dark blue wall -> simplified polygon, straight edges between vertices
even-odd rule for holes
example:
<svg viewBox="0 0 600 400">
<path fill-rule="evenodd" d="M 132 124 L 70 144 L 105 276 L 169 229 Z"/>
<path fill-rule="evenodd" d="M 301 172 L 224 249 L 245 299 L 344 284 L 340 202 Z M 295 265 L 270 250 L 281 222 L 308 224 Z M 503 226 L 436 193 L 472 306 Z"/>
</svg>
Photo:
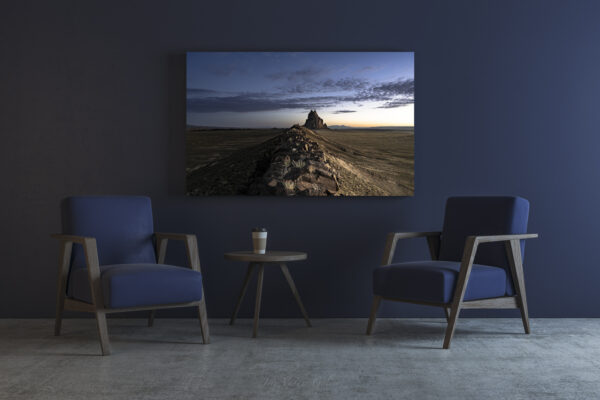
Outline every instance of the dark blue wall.
<svg viewBox="0 0 600 400">
<path fill-rule="evenodd" d="M 72 194 L 147 194 L 153 197 L 158 230 L 197 233 L 199 240 L 210 317 L 224 317 L 230 312 L 243 275 L 243 266 L 222 260 L 223 251 L 249 247 L 249 229 L 257 224 L 269 227 L 271 248 L 307 250 L 310 260 L 290 266 L 310 316 L 367 316 L 371 298 L 371 269 L 380 263 L 386 231 L 440 229 L 445 197 L 458 194 L 518 194 L 531 200 L 530 232 L 540 232 L 541 238 L 528 244 L 525 260 L 527 289 L 532 317 L 600 317 L 600 267 L 597 260 L 600 190 L 600 44 L 600 1 L 317 1 L 121 2 L 93 1 L 13 1 L 3 2 L 0 17 L 0 184 L 2 188 L 0 228 L 0 317 L 52 316 L 58 246 L 47 235 L 60 229 L 59 199 Z M 185 51 L 190 50 L 413 50 L 416 54 L 416 195 L 411 198 L 184 198 Z M 278 271 L 269 271 L 266 279 L 263 316 L 300 316 Z M 382 308 L 386 316 L 441 316 L 440 310 L 388 303 Z M 427 256 L 425 242 L 419 240 L 400 244 L 398 254 L 408 260 Z M 516 315 L 513 311 L 478 315 Z M 250 299 L 241 312 L 249 316 Z M 174 255 L 171 262 L 184 260 Z"/>
</svg>

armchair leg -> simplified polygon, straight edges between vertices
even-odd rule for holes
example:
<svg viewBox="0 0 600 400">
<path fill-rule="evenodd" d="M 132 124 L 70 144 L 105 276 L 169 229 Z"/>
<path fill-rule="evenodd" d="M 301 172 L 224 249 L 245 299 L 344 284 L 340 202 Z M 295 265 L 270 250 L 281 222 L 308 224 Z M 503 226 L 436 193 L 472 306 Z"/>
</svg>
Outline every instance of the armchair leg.
<svg viewBox="0 0 600 400">
<path fill-rule="evenodd" d="M 149 313 L 148 318 L 148 327 L 153 327 L 155 315 L 156 311 L 155 310 L 151 310 Z"/>
<path fill-rule="evenodd" d="M 521 315 L 525 333 L 530 335 L 530 327 L 528 313 L 526 300 L 524 299 L 523 299 L 519 301 L 521 301 L 520 308 Z"/>
<path fill-rule="evenodd" d="M 55 336 L 59 336 L 61 331 L 62 319 L 62 314 L 64 309 L 64 305 L 65 297 L 63 293 L 62 297 L 59 293 L 58 297 L 56 307 L 55 326 L 54 333 Z"/>
<path fill-rule="evenodd" d="M 506 248 L 510 267 L 517 296 L 517 303 L 520 310 L 525 333 L 530 335 L 530 328 L 528 314 L 528 308 L 526 298 L 526 292 L 525 287 L 523 267 L 521 254 L 520 241 L 518 240 L 512 240 L 506 244 Z"/>
<path fill-rule="evenodd" d="M 96 310 L 96 317 L 101 346 L 102 351 L 102 355 L 109 355 L 111 352 L 110 344 L 108 334 L 106 317 L 106 313 L 101 310 Z"/>
<path fill-rule="evenodd" d="M 203 293 L 203 297 L 198 307 L 198 313 L 200 322 L 202 338 L 204 344 L 209 344 L 210 342 L 209 328 L 208 324 L 206 308 L 204 295 Z"/>
<path fill-rule="evenodd" d="M 368 322 L 366 333 L 367 335 L 371 335 L 374 327 L 374 325 L 376 318 L 377 312 L 381 302 L 382 298 L 381 296 L 374 296 L 370 315 Z"/>
<path fill-rule="evenodd" d="M 456 324 L 460 310 L 460 302 L 459 304 L 453 305 L 451 309 L 443 345 L 443 349 L 449 349 L 452 338 L 455 330 Z"/>
<path fill-rule="evenodd" d="M 62 315 L 64 308 L 66 293 L 66 289 L 68 273 L 73 243 L 69 242 L 65 242 L 61 244 L 61 252 L 58 271 L 58 273 L 56 303 L 56 309 L 55 326 L 54 333 L 56 337 L 60 335 L 62 320 Z"/>
<path fill-rule="evenodd" d="M 467 237 L 467 239 L 463 253 L 460 270 L 452 301 L 450 315 L 443 345 L 443 349 L 449 349 L 454 332 L 456 324 L 461 308 L 472 267 L 474 261 L 477 248 L 477 243 L 474 236 Z"/>
</svg>

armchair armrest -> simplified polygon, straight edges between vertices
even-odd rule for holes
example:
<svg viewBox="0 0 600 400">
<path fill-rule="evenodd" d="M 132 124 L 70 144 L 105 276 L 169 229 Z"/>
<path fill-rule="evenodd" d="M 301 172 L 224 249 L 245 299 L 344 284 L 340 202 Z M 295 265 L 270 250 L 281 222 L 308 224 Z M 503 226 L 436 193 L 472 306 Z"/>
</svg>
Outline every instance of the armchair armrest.
<svg viewBox="0 0 600 400">
<path fill-rule="evenodd" d="M 490 235 L 482 236 L 483 235 L 476 236 L 468 236 L 467 241 L 470 239 L 478 243 L 503 242 L 514 240 L 521 240 L 525 239 L 538 238 L 538 234 L 510 234 L 506 235 Z"/>
<path fill-rule="evenodd" d="M 160 264 L 164 264 L 166 255 L 168 240 L 174 240 L 183 241 L 185 244 L 187 258 L 190 268 L 197 272 L 201 272 L 200 266 L 199 255 L 196 236 L 193 234 L 173 233 L 155 232 L 156 241 L 157 261 Z"/>
<path fill-rule="evenodd" d="M 190 237 L 194 237 L 196 236 L 192 234 L 176 233 L 155 232 L 154 234 L 157 239 L 157 240 L 162 239 L 169 239 L 173 240 L 184 241 L 188 239 Z"/>
<path fill-rule="evenodd" d="M 50 236 L 63 242 L 77 243 L 80 244 L 85 245 L 86 240 L 88 242 L 92 240 L 95 241 L 95 238 L 91 237 L 78 236 L 74 235 L 60 234 L 51 234 Z"/>
<path fill-rule="evenodd" d="M 432 259 L 436 259 L 439 248 L 439 238 L 442 232 L 436 231 L 432 231 L 428 232 L 393 232 L 388 234 L 386 245 L 382 262 L 382 265 L 387 265 L 391 264 L 395 251 L 398 239 L 404 239 L 422 237 L 426 237 L 428 242 L 430 252 Z"/>
<path fill-rule="evenodd" d="M 64 234 L 52 234 L 51 237 L 60 240 L 61 252 L 61 258 L 59 266 L 59 276 L 62 274 L 66 278 L 70 264 L 72 248 L 74 243 L 82 245 L 84 252 L 84 256 L 88 272 L 88 276 L 90 284 L 90 289 L 93 302 L 97 309 L 104 309 L 103 293 L 100 278 L 99 262 L 96 239 L 93 237 L 88 237 Z"/>
<path fill-rule="evenodd" d="M 414 238 L 421 237 L 438 236 L 442 235 L 440 231 L 431 231 L 429 232 L 397 232 L 389 233 L 388 236 L 389 237 L 393 235 L 396 239 L 401 239 Z"/>
</svg>

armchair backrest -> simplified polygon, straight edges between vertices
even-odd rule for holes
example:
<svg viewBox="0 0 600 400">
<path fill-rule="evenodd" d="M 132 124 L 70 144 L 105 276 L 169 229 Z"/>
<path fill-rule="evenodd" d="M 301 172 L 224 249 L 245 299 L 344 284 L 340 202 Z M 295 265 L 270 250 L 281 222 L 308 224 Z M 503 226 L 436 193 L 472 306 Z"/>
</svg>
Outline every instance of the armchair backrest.
<svg viewBox="0 0 600 400">
<path fill-rule="evenodd" d="M 458 261 L 462 259 L 466 236 L 479 235 L 519 234 L 527 232 L 527 228 L 529 209 L 529 202 L 525 199 L 520 197 L 498 196 L 483 196 L 479 197 L 452 197 L 447 199 L 444 223 L 441 238 L 439 260 Z M 487 243 L 479 246 L 475 263 L 501 267 L 508 271 L 509 265 L 504 243 Z M 513 294 L 512 280 L 508 279 L 507 284 L 507 294 Z M 524 254 L 524 241 L 521 241 L 522 257 Z M 509 279 L 512 274 L 508 273 Z"/>
<path fill-rule="evenodd" d="M 139 196 L 80 196 L 67 198 L 62 205 L 63 227 L 63 233 L 96 238 L 100 265 L 139 263 L 156 263 L 153 235 L 154 231 L 151 202 L 150 198 Z M 82 247 L 74 244 L 73 250 L 71 268 L 85 267 L 85 260 Z"/>
</svg>

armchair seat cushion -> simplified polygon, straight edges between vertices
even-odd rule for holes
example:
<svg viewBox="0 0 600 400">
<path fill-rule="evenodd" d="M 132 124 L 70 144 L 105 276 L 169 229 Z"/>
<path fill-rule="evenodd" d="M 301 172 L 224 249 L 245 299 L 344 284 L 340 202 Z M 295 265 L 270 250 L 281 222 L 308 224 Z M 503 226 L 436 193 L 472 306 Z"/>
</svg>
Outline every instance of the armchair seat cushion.
<svg viewBox="0 0 600 400">
<path fill-rule="evenodd" d="M 141 263 L 137 264 L 121 264 L 101 266 L 100 268 L 105 308 L 122 308 L 159 305 L 197 301 L 202 300 L 202 277 L 200 273 L 191 269 L 168 265 L 149 263 Z M 78 300 L 92 302 L 89 288 L 87 268 L 74 268 L 71 272 L 69 282 L 70 296 Z"/>
<path fill-rule="evenodd" d="M 454 291 L 458 278 L 460 267 L 460 262 L 448 261 L 418 261 L 393 264 L 376 268 L 373 274 L 373 294 L 391 299 L 440 303 L 449 303 L 453 300 Z M 507 289 L 507 278 L 505 269 L 498 267 L 474 264 L 468 281 L 464 300 L 472 300 L 505 296 Z"/>
</svg>

